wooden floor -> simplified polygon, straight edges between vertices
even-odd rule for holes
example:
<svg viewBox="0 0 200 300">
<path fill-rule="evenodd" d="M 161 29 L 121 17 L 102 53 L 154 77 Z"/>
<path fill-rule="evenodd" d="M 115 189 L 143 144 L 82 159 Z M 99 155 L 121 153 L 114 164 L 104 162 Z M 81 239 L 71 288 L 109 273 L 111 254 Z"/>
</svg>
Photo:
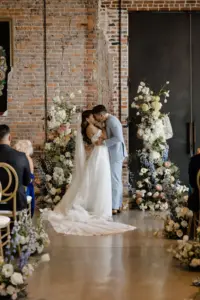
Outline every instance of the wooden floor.
<svg viewBox="0 0 200 300">
<path fill-rule="evenodd" d="M 162 228 L 162 221 L 154 219 L 147 214 L 137 211 L 129 211 L 122 214 L 117 220 L 137 226 L 137 231 L 112 236 L 96 237 L 74 237 L 58 235 L 49 228 L 51 243 L 49 251 L 51 257 L 51 261 L 40 265 L 29 282 L 29 299 L 34 300 L 142 300 L 187 300 L 192 299 L 198 289 L 191 286 L 192 279 L 196 278 L 199 273 L 191 272 L 180 267 L 167 251 L 171 241 L 160 239 L 153 237 L 153 233 L 155 229 Z"/>
</svg>

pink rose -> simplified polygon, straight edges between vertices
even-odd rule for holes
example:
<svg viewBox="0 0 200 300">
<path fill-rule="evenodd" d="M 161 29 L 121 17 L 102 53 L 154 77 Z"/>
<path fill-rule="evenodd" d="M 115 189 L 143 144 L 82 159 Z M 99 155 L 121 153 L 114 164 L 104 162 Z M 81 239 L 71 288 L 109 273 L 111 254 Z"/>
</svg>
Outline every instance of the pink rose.
<svg viewBox="0 0 200 300">
<path fill-rule="evenodd" d="M 58 130 L 59 133 L 65 132 L 67 128 L 67 126 L 63 124 L 63 126 L 62 124 Z"/>
<path fill-rule="evenodd" d="M 171 162 L 168 161 L 164 163 L 164 165 L 167 169 L 168 168 L 171 166 Z"/>
<path fill-rule="evenodd" d="M 158 191 L 162 191 L 162 186 L 159 184 L 156 185 L 156 190 Z"/>
<path fill-rule="evenodd" d="M 165 194 L 164 193 L 160 193 L 160 197 L 161 199 L 165 199 Z"/>
</svg>

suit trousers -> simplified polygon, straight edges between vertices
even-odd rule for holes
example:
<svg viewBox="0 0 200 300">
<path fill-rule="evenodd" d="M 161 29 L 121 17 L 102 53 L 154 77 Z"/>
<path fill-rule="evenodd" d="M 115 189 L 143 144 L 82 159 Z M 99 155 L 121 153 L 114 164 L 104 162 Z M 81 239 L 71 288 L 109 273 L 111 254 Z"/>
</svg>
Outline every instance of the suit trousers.
<svg viewBox="0 0 200 300">
<path fill-rule="evenodd" d="M 112 209 L 118 209 L 122 206 L 123 196 L 123 190 L 122 175 L 122 171 L 123 161 L 120 161 L 116 162 L 111 162 L 111 172 L 112 190 Z"/>
</svg>

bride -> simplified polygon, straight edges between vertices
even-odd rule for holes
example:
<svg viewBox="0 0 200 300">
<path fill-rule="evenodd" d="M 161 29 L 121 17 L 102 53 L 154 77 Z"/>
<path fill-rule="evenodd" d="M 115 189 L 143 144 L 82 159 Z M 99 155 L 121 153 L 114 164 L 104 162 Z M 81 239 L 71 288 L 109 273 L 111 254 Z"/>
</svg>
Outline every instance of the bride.
<svg viewBox="0 0 200 300">
<path fill-rule="evenodd" d="M 56 232 L 71 235 L 83 235 L 87 236 L 98 235 L 102 235 L 118 233 L 135 229 L 135 227 L 112 221 L 112 197 L 111 176 L 108 149 L 105 145 L 96 146 L 100 139 L 105 141 L 106 137 L 106 131 L 100 129 L 95 126 L 95 121 L 91 110 L 87 110 L 82 113 L 82 122 L 81 127 L 78 131 L 76 140 L 75 169 L 71 185 L 59 204 L 55 207 L 54 211 L 48 211 L 46 216 Z M 92 149 L 87 160 L 84 143 Z"/>
</svg>

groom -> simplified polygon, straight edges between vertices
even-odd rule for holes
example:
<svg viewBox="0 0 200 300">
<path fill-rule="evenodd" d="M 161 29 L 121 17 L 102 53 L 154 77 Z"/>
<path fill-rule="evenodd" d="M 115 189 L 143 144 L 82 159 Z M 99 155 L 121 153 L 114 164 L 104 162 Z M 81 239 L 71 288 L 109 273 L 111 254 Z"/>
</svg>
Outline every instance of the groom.
<svg viewBox="0 0 200 300">
<path fill-rule="evenodd" d="M 120 212 L 122 208 L 123 194 L 122 171 L 123 161 L 127 154 L 123 136 L 123 132 L 121 123 L 116 117 L 109 114 L 106 109 L 104 105 L 99 105 L 93 108 L 93 114 L 96 120 L 101 123 L 106 122 L 106 130 L 108 139 L 103 142 L 108 148 L 109 152 L 111 169 L 112 191 L 112 211 L 114 215 Z"/>
</svg>

